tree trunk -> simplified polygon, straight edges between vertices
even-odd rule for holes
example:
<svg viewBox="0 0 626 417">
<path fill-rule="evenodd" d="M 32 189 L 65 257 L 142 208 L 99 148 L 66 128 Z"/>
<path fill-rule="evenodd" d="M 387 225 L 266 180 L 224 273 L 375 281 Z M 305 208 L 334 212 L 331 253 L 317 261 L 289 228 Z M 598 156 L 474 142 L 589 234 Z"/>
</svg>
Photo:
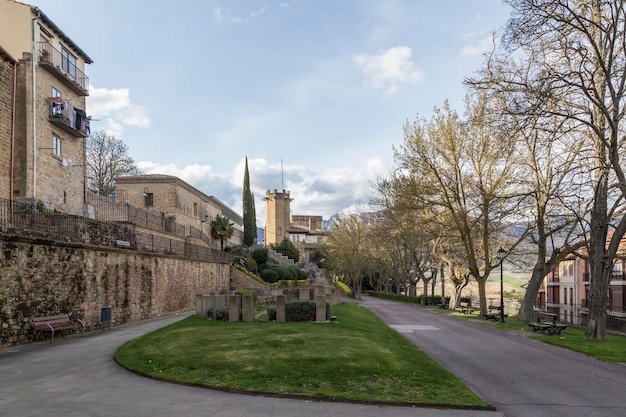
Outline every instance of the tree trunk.
<svg viewBox="0 0 626 417">
<path fill-rule="evenodd" d="M 612 272 L 612 260 L 610 265 L 605 265 L 605 260 L 603 256 L 596 255 L 590 258 L 590 280 L 587 304 L 589 309 L 588 321 L 585 330 L 585 337 L 588 339 L 604 339 L 605 335 L 607 315 L 608 297 L 609 279 Z"/>
<path fill-rule="evenodd" d="M 526 291 L 518 313 L 518 321 L 524 323 L 528 323 L 533 320 L 533 309 L 537 301 L 537 295 L 545 275 L 543 266 L 538 263 L 534 266 L 530 281 L 529 281 Z M 546 263 L 542 261 L 541 263 Z"/>
<path fill-rule="evenodd" d="M 477 279 L 479 296 L 480 312 L 481 316 L 487 313 L 486 298 L 486 276 L 485 278 L 481 278 Z"/>
</svg>

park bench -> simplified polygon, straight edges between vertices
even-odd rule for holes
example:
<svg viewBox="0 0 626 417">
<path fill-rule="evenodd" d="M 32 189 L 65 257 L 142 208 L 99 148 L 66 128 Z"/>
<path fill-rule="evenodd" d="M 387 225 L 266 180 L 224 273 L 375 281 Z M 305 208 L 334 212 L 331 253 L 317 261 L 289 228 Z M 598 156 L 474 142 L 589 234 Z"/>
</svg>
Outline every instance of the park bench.
<svg viewBox="0 0 626 417">
<path fill-rule="evenodd" d="M 479 309 L 475 307 L 472 307 L 470 303 L 466 302 L 460 302 L 459 305 L 460 306 L 456 308 L 456 310 L 461 312 L 464 314 L 470 314 L 474 312 L 474 311 L 478 311 Z"/>
<path fill-rule="evenodd" d="M 566 329 L 567 326 L 562 325 L 557 323 L 557 315 L 553 313 L 546 312 L 540 311 L 535 311 L 536 316 L 537 318 L 536 322 L 528 323 L 529 326 L 532 327 L 534 333 L 535 332 L 540 331 L 549 334 L 555 334 L 560 335 L 562 330 Z M 549 320 L 551 321 L 546 321 L 546 319 Z"/>
<path fill-rule="evenodd" d="M 484 316 L 486 320 L 490 320 L 499 321 L 501 312 L 500 310 L 500 306 L 495 306 L 491 305 L 493 306 L 488 306 L 488 311 L 482 316 Z M 509 315 L 505 314 L 504 314 L 505 319 Z"/>
<path fill-rule="evenodd" d="M 77 324 L 72 322 L 68 314 L 59 314 L 57 315 L 37 317 L 32 319 L 33 325 L 31 340 L 32 342 L 37 331 L 51 331 L 51 336 L 50 343 L 52 343 L 56 332 L 58 331 L 71 330 L 76 330 Z M 78 320 L 82 330 L 81 337 L 84 337 L 84 330 L 85 326 L 83 320 Z"/>
</svg>

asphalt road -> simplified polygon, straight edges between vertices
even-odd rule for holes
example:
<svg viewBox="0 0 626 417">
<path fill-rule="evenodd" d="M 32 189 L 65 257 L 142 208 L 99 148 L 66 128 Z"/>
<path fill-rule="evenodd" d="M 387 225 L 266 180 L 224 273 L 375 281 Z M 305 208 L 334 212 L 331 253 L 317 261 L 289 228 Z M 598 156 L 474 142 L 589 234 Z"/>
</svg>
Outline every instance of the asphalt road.
<svg viewBox="0 0 626 417">
<path fill-rule="evenodd" d="M 368 308 L 467 384 L 471 388 L 508 417 L 607 417 L 626 416 L 626 366 L 600 361 L 581 354 L 535 341 L 519 333 L 504 332 L 493 329 L 474 321 L 460 320 L 448 315 L 406 304 L 387 301 L 365 296 L 362 305 Z"/>
</svg>

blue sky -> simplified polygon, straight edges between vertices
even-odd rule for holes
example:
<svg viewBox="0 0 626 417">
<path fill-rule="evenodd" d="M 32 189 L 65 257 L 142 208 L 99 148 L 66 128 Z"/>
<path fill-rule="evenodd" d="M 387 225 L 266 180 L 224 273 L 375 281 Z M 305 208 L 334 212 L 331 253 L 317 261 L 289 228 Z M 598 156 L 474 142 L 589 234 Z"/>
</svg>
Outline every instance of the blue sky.
<svg viewBox="0 0 626 417">
<path fill-rule="evenodd" d="M 332 0 L 265 1 L 187 0 L 178 2 L 155 0 L 39 0 L 36 4 L 95 61 L 86 70 L 92 84 L 86 112 L 99 122 L 92 122 L 92 130 L 105 130 L 126 142 L 137 165 L 147 173 L 174 174 L 207 194 L 215 196 L 240 213 L 244 157 L 248 156 L 252 190 L 256 196 L 257 226 L 265 226 L 264 191 L 284 188 L 292 193 L 292 213 L 322 215 L 324 219 L 351 206 L 366 203 L 372 194 L 371 184 L 393 168 L 393 145 L 401 145 L 403 124 L 419 115 L 429 118 L 434 106 L 441 106 L 446 98 L 461 114 L 465 91 L 461 81 L 479 68 L 491 46 L 492 33 L 505 25 L 510 9 L 499 0 Z"/>
</svg>

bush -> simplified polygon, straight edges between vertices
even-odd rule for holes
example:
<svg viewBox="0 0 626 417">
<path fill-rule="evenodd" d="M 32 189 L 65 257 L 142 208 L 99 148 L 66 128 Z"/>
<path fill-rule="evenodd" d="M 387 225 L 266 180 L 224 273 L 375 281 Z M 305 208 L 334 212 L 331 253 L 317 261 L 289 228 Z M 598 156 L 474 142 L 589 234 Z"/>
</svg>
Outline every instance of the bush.
<svg viewBox="0 0 626 417">
<path fill-rule="evenodd" d="M 258 265 L 256 261 L 252 257 L 248 255 L 247 257 L 246 255 L 246 259 L 248 263 L 247 269 L 251 272 L 257 274 L 258 272 Z"/>
<path fill-rule="evenodd" d="M 264 265 L 268 262 L 269 256 L 269 252 L 267 248 L 263 247 L 261 248 L 257 248 L 252 251 L 251 256 L 257 263 L 260 267 Z"/>
<path fill-rule="evenodd" d="M 228 321 L 229 317 L 227 309 L 216 309 L 215 314 L 216 320 L 223 321 Z M 212 319 L 213 315 L 213 308 L 210 308 L 207 313 L 209 319 Z"/>
<path fill-rule="evenodd" d="M 273 269 L 269 268 L 262 270 L 261 276 L 264 281 L 270 283 L 274 283 L 278 281 L 278 273 Z"/>
<path fill-rule="evenodd" d="M 246 269 L 248 269 L 248 261 L 246 257 L 244 256 L 237 256 L 233 259 L 232 264 L 234 266 L 239 265 Z"/>
<path fill-rule="evenodd" d="M 344 283 L 340 281 L 335 281 L 334 284 L 337 288 L 338 287 L 345 296 L 352 297 L 352 292 L 349 286 Z"/>
<path fill-rule="evenodd" d="M 316 302 L 308 300 L 300 301 L 302 300 L 288 301 L 285 306 L 285 318 L 287 322 L 298 322 L 315 321 L 316 317 Z M 268 321 L 276 321 L 276 307 L 267 308 L 267 315 Z M 330 302 L 326 302 L 326 320 L 330 320 L 331 314 L 331 306 Z"/>
</svg>

